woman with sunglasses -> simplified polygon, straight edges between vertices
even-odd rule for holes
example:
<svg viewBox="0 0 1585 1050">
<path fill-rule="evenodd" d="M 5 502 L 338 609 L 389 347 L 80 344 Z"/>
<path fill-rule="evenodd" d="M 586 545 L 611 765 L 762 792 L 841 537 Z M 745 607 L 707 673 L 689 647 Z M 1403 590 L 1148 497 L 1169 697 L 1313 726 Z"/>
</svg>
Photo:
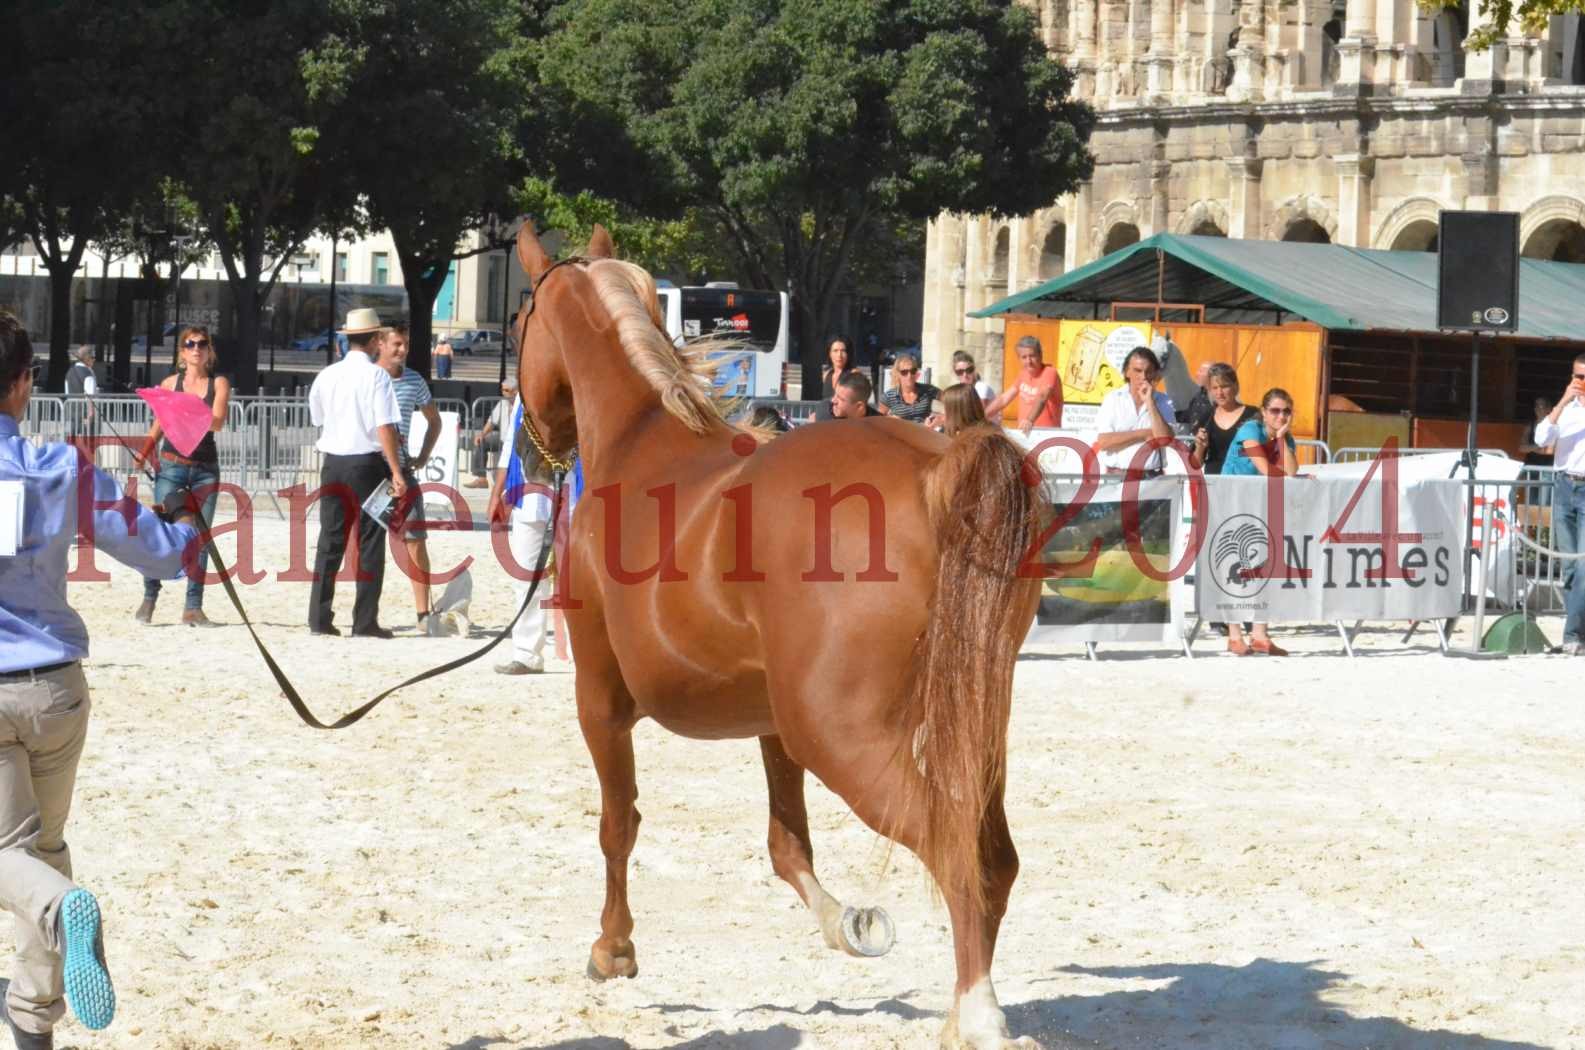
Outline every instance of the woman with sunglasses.
<svg viewBox="0 0 1585 1050">
<path fill-rule="evenodd" d="M 917 358 L 907 352 L 896 355 L 893 368 L 893 386 L 883 394 L 881 401 L 881 413 L 912 422 L 924 423 L 931 418 L 933 402 L 941 396 L 941 391 L 933 385 L 919 380 L 920 366 Z"/>
<path fill-rule="evenodd" d="M 954 352 L 952 359 L 953 373 L 958 383 L 969 384 L 980 397 L 983 403 L 987 404 L 996 398 L 997 392 L 990 384 L 979 377 L 976 363 L 972 355 L 965 351 L 959 350 Z"/>
<path fill-rule="evenodd" d="M 224 429 L 231 390 L 228 379 L 214 374 L 217 358 L 208 330 L 200 325 L 184 327 L 179 340 L 181 368 L 159 384 L 165 389 L 200 396 L 212 411 L 210 431 L 188 457 L 181 454 L 168 439 L 160 443 L 163 432 L 157 420 L 152 424 L 143 449 L 134 457 L 135 468 L 140 470 L 153 458 L 157 472 L 155 503 L 161 503 L 177 490 L 185 489 L 201 497 L 204 521 L 211 521 L 217 501 L 220 472 L 214 433 Z M 196 627 L 219 626 L 205 616 L 202 606 L 204 588 L 203 575 L 207 569 L 207 549 L 199 553 L 198 579 L 189 578 L 182 623 Z M 137 622 L 149 624 L 162 586 L 160 580 L 145 578 L 144 598 L 135 615 Z M 158 445 L 160 455 L 152 457 Z"/>
<path fill-rule="evenodd" d="M 1291 433 L 1294 401 L 1291 395 L 1283 388 L 1272 388 L 1262 397 L 1260 415 L 1241 424 L 1235 434 L 1221 471 L 1222 475 L 1267 476 L 1294 476 L 1297 472 L 1296 443 Z M 1228 650 L 1236 655 L 1259 654 L 1285 657 L 1288 653 L 1270 641 L 1266 623 L 1253 623 L 1250 640 L 1246 643 L 1240 625 L 1229 622 Z"/>
</svg>

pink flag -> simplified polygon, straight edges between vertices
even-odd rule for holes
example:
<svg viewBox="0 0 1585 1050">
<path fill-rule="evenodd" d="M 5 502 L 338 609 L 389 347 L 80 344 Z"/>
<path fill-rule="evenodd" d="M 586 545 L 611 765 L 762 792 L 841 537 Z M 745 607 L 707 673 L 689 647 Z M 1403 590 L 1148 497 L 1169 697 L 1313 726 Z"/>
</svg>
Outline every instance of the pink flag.
<svg viewBox="0 0 1585 1050">
<path fill-rule="evenodd" d="M 202 398 L 192 394 L 156 387 L 138 389 L 137 393 L 150 407 L 172 445 L 184 456 L 190 456 L 210 429 L 213 417 L 212 411 Z"/>
</svg>

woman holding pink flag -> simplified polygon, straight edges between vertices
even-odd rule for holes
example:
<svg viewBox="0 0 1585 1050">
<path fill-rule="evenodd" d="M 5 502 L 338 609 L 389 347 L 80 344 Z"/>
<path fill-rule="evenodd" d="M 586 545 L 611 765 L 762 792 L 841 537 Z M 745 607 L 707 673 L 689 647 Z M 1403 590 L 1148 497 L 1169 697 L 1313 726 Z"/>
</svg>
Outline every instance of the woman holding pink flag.
<svg viewBox="0 0 1585 1050">
<path fill-rule="evenodd" d="M 179 338 L 181 369 L 161 382 L 162 389 L 199 396 L 211 410 L 209 430 L 186 455 L 165 435 L 158 418 L 153 422 L 142 450 L 134 458 L 135 467 L 140 470 L 152 460 L 157 471 L 155 502 L 162 505 L 175 493 L 186 489 L 200 499 L 205 522 L 211 519 L 217 502 L 220 471 L 214 433 L 224 429 L 231 390 L 228 379 L 213 374 L 217 359 L 208 329 L 201 326 L 187 326 Z M 199 553 L 196 579 L 189 577 L 181 623 L 195 627 L 216 627 L 203 611 L 204 574 L 207 570 L 207 549 Z M 145 577 L 144 598 L 135 615 L 137 622 L 150 624 L 162 581 Z"/>
</svg>

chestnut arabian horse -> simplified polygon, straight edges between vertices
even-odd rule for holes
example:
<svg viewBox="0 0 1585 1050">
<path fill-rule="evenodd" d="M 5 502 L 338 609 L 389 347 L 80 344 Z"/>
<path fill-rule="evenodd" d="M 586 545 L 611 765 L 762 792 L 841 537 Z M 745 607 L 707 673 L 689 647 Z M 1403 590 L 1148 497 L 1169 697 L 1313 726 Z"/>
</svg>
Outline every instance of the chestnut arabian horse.
<svg viewBox="0 0 1585 1050">
<path fill-rule="evenodd" d="M 653 279 L 636 265 L 613 259 L 609 235 L 597 228 L 586 258 L 554 264 L 528 225 L 516 240 L 518 257 L 534 286 L 534 306 L 516 322 L 526 436 L 554 458 L 581 457 L 585 488 L 558 556 L 558 600 L 564 603 L 576 668 L 577 714 L 602 790 L 599 841 L 606 861 L 606 894 L 588 973 L 597 979 L 637 975 L 626 875 L 639 826 L 632 731 L 642 717 L 695 739 L 759 738 L 769 791 L 769 850 L 774 869 L 812 910 L 828 946 L 857 955 L 882 955 L 893 943 L 892 921 L 879 909 L 844 908 L 815 878 L 804 796 L 804 771 L 811 771 L 872 828 L 919 855 L 950 909 L 958 981 L 943 1043 L 978 1050 L 1039 1047 L 1032 1038 L 1011 1039 L 989 975 L 998 931 L 1018 865 L 1003 806 L 1013 667 L 1038 601 L 1039 579 L 1021 577 L 1017 568 L 1042 527 L 1038 501 L 1020 449 L 993 428 L 973 428 L 950 440 L 922 426 L 883 417 L 810 425 L 768 442 L 723 420 L 696 356 L 678 351 L 663 329 Z M 864 624 L 862 650 L 839 627 Z"/>
</svg>

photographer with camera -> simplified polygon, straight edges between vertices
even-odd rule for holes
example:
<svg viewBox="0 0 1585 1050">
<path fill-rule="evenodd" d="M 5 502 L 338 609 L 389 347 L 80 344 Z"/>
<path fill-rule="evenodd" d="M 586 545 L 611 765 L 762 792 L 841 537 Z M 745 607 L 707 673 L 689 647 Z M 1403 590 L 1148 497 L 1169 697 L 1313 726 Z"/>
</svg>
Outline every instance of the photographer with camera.
<svg viewBox="0 0 1585 1050">
<path fill-rule="evenodd" d="M 76 885 L 64 832 L 89 719 L 89 692 L 81 664 L 89 649 L 86 625 L 66 601 L 68 553 L 78 537 L 147 576 L 173 579 L 198 558 L 199 533 L 189 524 L 168 523 L 124 494 L 114 480 L 68 444 L 32 445 L 19 428 L 33 391 L 32 348 L 28 333 L 11 313 L 0 310 L 0 903 L 15 916 L 18 951 L 0 1010 L 16 1044 L 26 1050 L 49 1050 L 65 1005 L 89 1029 L 103 1028 L 112 1020 L 116 1001 L 102 951 L 99 907 L 94 895 Z M 191 494 L 170 500 L 186 507 Z"/>
</svg>

